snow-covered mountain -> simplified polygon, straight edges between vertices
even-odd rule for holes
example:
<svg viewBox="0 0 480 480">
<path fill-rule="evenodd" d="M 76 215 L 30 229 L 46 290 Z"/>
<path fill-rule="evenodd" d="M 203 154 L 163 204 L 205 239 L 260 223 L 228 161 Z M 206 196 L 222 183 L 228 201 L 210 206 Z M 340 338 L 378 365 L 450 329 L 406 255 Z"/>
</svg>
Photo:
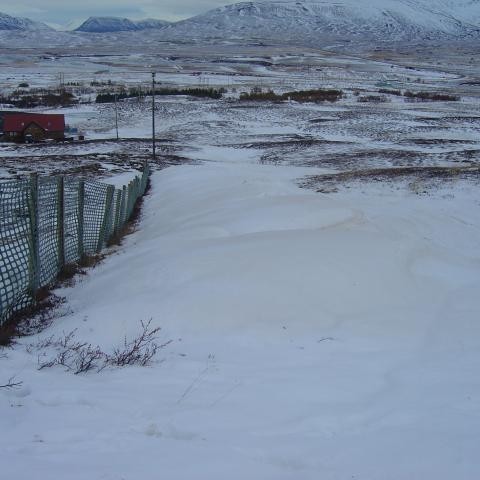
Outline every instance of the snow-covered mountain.
<svg viewBox="0 0 480 480">
<path fill-rule="evenodd" d="M 480 0 L 444 0 L 440 2 L 442 5 L 444 10 L 454 17 L 467 24 L 474 25 L 478 27 L 480 24 Z"/>
<path fill-rule="evenodd" d="M 132 21 L 126 18 L 112 17 L 90 17 L 75 30 L 81 32 L 98 33 L 102 33 L 126 31 L 134 31 L 138 30 L 137 25 Z"/>
<path fill-rule="evenodd" d="M 213 41 L 234 39 L 244 41 L 256 40 L 282 42 L 293 42 L 324 47 L 329 45 L 369 47 L 396 42 L 418 44 L 424 42 L 446 42 L 454 40 L 480 41 L 480 0 L 263 0 L 256 2 L 245 2 L 224 6 L 194 17 L 174 23 L 151 19 L 139 21 L 115 17 L 91 17 L 70 33 L 71 43 L 64 36 L 58 39 L 58 44 L 85 42 L 90 42 L 89 33 L 95 33 L 96 42 L 100 41 L 98 35 L 104 34 L 107 42 L 109 34 L 136 35 L 135 43 L 139 45 L 154 40 L 202 40 Z M 53 44 L 57 33 L 45 25 L 0 14 L 0 30 L 4 30 L 1 40 L 15 43 L 15 39 L 7 36 L 5 30 L 25 31 L 49 29 L 46 43 Z M 40 34 L 35 40 L 35 45 L 42 44 Z M 31 40 L 22 37 L 22 44 Z"/>
<path fill-rule="evenodd" d="M 396 41 L 418 39 L 457 38 L 478 37 L 480 32 L 480 0 L 332 0 L 328 1 L 314 0 L 293 1 L 287 0 L 244 2 L 217 8 L 206 13 L 171 25 L 162 31 L 163 36 L 178 37 L 240 37 L 254 36 L 258 38 L 309 39 L 313 41 L 317 39 L 328 39 L 347 42 L 355 40 Z"/>
<path fill-rule="evenodd" d="M 164 20 L 156 19 L 152 19 L 151 18 L 147 19 L 138 21 L 135 22 L 139 30 L 156 29 L 164 28 L 165 27 L 171 24 L 170 23 L 170 22 Z"/>
<path fill-rule="evenodd" d="M 90 17 L 77 28 L 74 30 L 79 32 L 100 33 L 120 32 L 129 31 L 135 31 L 162 28 L 170 24 L 168 22 L 156 19 L 148 19 L 137 21 L 133 21 L 127 18 L 111 17 Z"/>
<path fill-rule="evenodd" d="M 35 22 L 27 18 L 17 17 L 11 16 L 0 12 L 0 30 L 18 31 L 37 30 L 53 30 L 44 23 Z"/>
</svg>

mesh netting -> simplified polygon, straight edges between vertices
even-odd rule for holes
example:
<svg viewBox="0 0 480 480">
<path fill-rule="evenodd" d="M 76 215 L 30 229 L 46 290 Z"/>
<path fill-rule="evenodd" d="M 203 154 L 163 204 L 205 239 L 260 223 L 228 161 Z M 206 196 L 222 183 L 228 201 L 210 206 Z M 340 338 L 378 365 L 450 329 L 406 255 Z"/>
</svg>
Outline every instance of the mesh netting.
<svg viewBox="0 0 480 480">
<path fill-rule="evenodd" d="M 57 179 L 54 177 L 40 177 L 38 180 L 38 241 L 39 263 L 39 285 L 46 285 L 50 283 L 55 279 L 60 268 L 58 256 L 59 241 L 58 234 L 58 198 L 59 194 L 57 184 Z"/>
<path fill-rule="evenodd" d="M 31 302 L 31 296 L 28 291 L 32 275 L 32 266 L 30 262 L 31 254 L 31 224 L 29 204 L 29 181 L 21 181 L 0 183 L 0 322 L 17 309 L 26 308 Z"/>
<path fill-rule="evenodd" d="M 79 242 L 79 236 L 82 234 L 79 231 L 79 204 L 81 184 L 79 180 L 65 180 L 64 185 L 64 249 L 65 263 L 68 264 L 77 261 L 81 255 L 81 245 Z"/>
<path fill-rule="evenodd" d="M 147 165 L 140 177 L 136 177 L 128 186 L 118 190 L 108 184 L 60 177 L 34 177 L 30 179 L 0 183 L 0 325 L 14 313 L 32 304 L 38 289 L 52 283 L 66 264 L 75 263 L 87 255 L 93 255 L 105 247 L 112 236 L 118 234 L 131 216 L 136 202 L 144 193 L 148 182 L 149 170 Z"/>
<path fill-rule="evenodd" d="M 108 185 L 94 182 L 85 182 L 84 213 L 84 252 L 87 254 L 93 254 L 97 252 L 97 249 L 106 207 L 106 196 Z"/>
</svg>

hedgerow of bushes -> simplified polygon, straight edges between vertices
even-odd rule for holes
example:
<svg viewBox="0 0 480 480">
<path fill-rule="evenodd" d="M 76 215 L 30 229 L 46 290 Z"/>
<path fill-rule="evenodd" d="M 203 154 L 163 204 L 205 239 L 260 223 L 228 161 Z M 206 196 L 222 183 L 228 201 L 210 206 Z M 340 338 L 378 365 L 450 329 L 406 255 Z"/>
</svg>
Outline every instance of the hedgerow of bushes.
<svg viewBox="0 0 480 480">
<path fill-rule="evenodd" d="M 155 90 L 155 95 L 159 96 L 164 95 L 180 96 L 182 95 L 202 98 L 221 99 L 225 91 L 224 89 L 204 88 L 160 88 Z M 96 103 L 111 103 L 115 101 L 115 97 L 119 100 L 130 98 L 135 98 L 147 96 L 152 96 L 152 90 L 141 90 L 133 88 L 127 91 L 123 90 L 117 93 L 113 92 L 103 92 L 97 95 L 96 99 Z"/>
<path fill-rule="evenodd" d="M 240 100 L 245 101 L 275 101 L 279 102 L 287 100 L 292 100 L 298 102 L 323 102 L 325 101 L 334 102 L 342 98 L 343 94 L 342 90 L 330 89 L 315 89 L 300 91 L 292 91 L 281 94 L 276 94 L 272 89 L 264 92 L 260 89 L 254 88 L 248 93 L 243 91 L 240 95 Z"/>
<path fill-rule="evenodd" d="M 19 92 L 15 92 L 9 96 L 4 96 L 0 97 L 0 103 L 13 105 L 17 108 L 33 108 L 41 106 L 51 107 L 66 106 L 74 105 L 78 102 L 75 96 L 71 93 L 65 91 L 63 92 L 55 93 L 51 91 L 41 91 L 37 93 L 19 94 Z"/>
<path fill-rule="evenodd" d="M 399 96 L 403 96 L 413 101 L 459 101 L 460 97 L 456 95 L 449 94 L 436 92 L 430 92 L 424 91 L 414 92 L 406 90 L 403 94 L 401 90 L 385 89 L 379 89 L 377 93 Z"/>
</svg>

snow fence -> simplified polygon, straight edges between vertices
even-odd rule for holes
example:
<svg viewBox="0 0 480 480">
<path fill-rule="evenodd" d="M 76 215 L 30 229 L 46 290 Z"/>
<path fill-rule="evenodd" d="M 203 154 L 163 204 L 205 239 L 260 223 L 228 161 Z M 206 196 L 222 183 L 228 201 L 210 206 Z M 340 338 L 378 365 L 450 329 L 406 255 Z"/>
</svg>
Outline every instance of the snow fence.
<svg viewBox="0 0 480 480">
<path fill-rule="evenodd" d="M 28 179 L 0 183 L 0 326 L 15 313 L 34 304 L 39 289 L 52 284 L 67 264 L 73 264 L 100 252 L 112 238 L 119 234 L 126 223 L 132 216 L 136 202 L 145 193 L 150 168 L 146 165 L 142 173 L 121 189 L 104 183 L 60 176 L 48 177 L 33 175 Z"/>
</svg>

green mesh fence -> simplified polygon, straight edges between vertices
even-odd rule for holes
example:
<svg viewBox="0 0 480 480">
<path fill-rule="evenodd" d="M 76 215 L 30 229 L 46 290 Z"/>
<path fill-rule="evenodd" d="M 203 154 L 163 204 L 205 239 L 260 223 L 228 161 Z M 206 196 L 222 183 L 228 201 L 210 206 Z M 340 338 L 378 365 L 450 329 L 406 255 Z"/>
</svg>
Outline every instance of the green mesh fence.
<svg viewBox="0 0 480 480">
<path fill-rule="evenodd" d="M 59 195 L 56 177 L 42 177 L 37 179 L 38 185 L 38 192 L 37 207 L 38 223 L 37 230 L 39 277 L 38 281 L 40 286 L 47 285 L 55 279 L 60 269 L 58 258 L 59 239 L 57 233 L 59 199 Z"/>
<path fill-rule="evenodd" d="M 28 181 L 21 181 L 0 183 L 0 311 L 2 320 L 8 317 L 15 308 L 26 308 L 31 302 L 31 296 L 29 289 L 33 276 L 31 260 L 32 247 L 31 242 L 32 237 L 29 198 L 30 185 Z"/>
<path fill-rule="evenodd" d="M 78 241 L 81 234 L 79 230 L 81 222 L 80 209 L 83 215 L 83 205 L 80 205 L 81 191 L 84 187 L 82 182 L 78 180 L 70 180 L 65 179 L 64 186 L 64 258 L 65 264 L 75 263 L 83 254 L 82 242 Z"/>
<path fill-rule="evenodd" d="M 0 183 L 0 326 L 13 314 L 33 304 L 38 289 L 53 283 L 65 265 L 77 262 L 86 256 L 100 252 L 112 237 L 120 232 L 133 213 L 135 203 L 145 193 L 150 169 L 146 166 L 142 174 L 121 189 L 103 183 L 58 177 L 41 177 L 33 176 L 29 179 Z"/>
</svg>

